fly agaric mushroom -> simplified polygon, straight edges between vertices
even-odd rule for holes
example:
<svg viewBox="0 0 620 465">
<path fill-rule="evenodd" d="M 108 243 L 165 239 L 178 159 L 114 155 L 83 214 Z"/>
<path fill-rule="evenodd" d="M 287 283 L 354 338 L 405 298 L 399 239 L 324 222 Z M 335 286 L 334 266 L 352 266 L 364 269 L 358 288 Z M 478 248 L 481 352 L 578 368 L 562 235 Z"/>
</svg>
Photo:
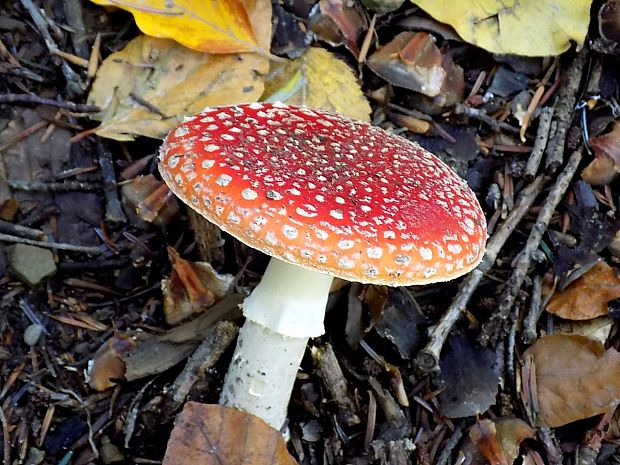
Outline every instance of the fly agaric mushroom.
<svg viewBox="0 0 620 465">
<path fill-rule="evenodd" d="M 243 303 L 244 321 L 219 402 L 255 414 L 276 428 L 282 428 L 296 373 L 309 337 L 322 335 L 325 306 L 333 276 L 357 282 L 398 286 L 446 281 L 472 270 L 483 256 L 486 233 L 486 221 L 475 195 L 453 170 L 415 143 L 363 122 L 352 120 L 330 111 L 315 110 L 278 103 L 255 103 L 209 109 L 187 119 L 167 136 L 160 153 L 160 170 L 163 178 L 177 196 L 209 220 L 244 243 L 273 257 L 260 283 Z"/>
</svg>

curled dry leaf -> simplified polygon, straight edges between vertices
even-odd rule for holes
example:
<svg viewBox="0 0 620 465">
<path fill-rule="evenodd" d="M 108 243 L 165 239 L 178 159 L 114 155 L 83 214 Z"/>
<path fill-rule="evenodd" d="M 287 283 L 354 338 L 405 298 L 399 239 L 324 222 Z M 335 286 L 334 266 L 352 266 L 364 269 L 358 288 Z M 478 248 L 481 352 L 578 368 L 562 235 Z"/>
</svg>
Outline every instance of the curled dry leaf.
<svg viewBox="0 0 620 465">
<path fill-rule="evenodd" d="M 107 389 L 116 385 L 115 381 L 123 378 L 126 370 L 124 361 L 122 357 L 136 346 L 131 338 L 121 335 L 115 335 L 107 341 L 98 349 L 93 358 L 89 363 L 88 374 L 88 380 L 90 387 L 98 391 L 102 391 Z"/>
<path fill-rule="evenodd" d="M 123 184 L 121 188 L 121 197 L 124 208 L 132 224 L 137 227 L 141 227 L 145 226 L 146 222 L 153 222 L 159 225 L 165 225 L 171 222 L 179 210 L 179 206 L 175 196 L 167 188 L 164 182 L 156 179 L 152 174 L 144 176 L 138 176 Z"/>
<path fill-rule="evenodd" d="M 615 269 L 603 262 L 599 262 L 586 273 L 574 281 L 562 291 L 557 291 L 551 298 L 546 308 L 547 311 L 560 317 L 572 320 L 585 320 L 608 314 L 608 302 L 620 297 L 620 280 Z"/>
<path fill-rule="evenodd" d="M 209 106 L 256 101 L 263 92 L 263 76 L 270 68 L 267 56 L 254 53 L 216 55 L 194 51 L 184 47 L 171 40 L 140 36 L 128 43 L 124 49 L 108 56 L 99 69 L 88 98 L 89 103 L 100 107 L 104 110 L 94 117 L 102 122 L 96 132 L 99 136 L 120 140 L 133 140 L 136 135 L 161 138 L 180 122 L 184 116 L 194 114 Z M 269 0 L 255 0 L 249 13 L 259 45 L 268 48 L 271 36 L 271 4 Z M 203 2 L 220 4 L 225 2 Z"/>
<path fill-rule="evenodd" d="M 554 334 L 542 337 L 524 353 L 524 366 L 522 370 L 522 393 L 524 404 L 533 423 L 538 426 L 557 427 L 609 411 L 617 406 L 620 401 L 620 353 L 614 349 L 605 350 L 604 346 L 586 337 L 579 335 Z"/>
<path fill-rule="evenodd" d="M 232 287 L 234 276 L 229 274 L 219 275 L 208 262 L 192 262 L 182 259 L 172 247 L 168 247 L 168 252 L 173 269 L 169 277 L 161 281 L 164 300 L 164 310 L 166 322 L 172 326 L 208 308 L 228 294 Z"/>
<path fill-rule="evenodd" d="M 356 56 L 360 53 L 358 45 L 360 35 L 367 29 L 367 21 L 364 13 L 356 2 L 350 2 L 342 0 L 320 0 L 319 5 L 320 13 L 335 23 L 346 47 Z M 310 22 L 310 28 L 314 30 L 313 25 L 316 25 L 317 16 L 313 15 Z M 321 37 L 320 30 L 319 31 L 319 37 Z"/>
<path fill-rule="evenodd" d="M 493 465 L 511 465 L 518 456 L 520 444 L 524 439 L 533 438 L 535 434 L 534 430 L 526 423 L 522 420 L 515 418 L 497 418 L 493 420 L 485 420 L 479 421 L 469 429 L 469 439 L 477 445 L 480 450 L 489 463 Z"/>
<path fill-rule="evenodd" d="M 595 185 L 603 185 L 608 184 L 614 180 L 620 171 L 620 123 L 614 122 L 611 131 L 600 136 L 594 137 L 588 141 L 594 152 L 595 157 L 587 167 L 581 173 L 583 179 L 590 184 Z"/>
<path fill-rule="evenodd" d="M 550 56 L 557 55 L 569 49 L 573 40 L 580 46 L 585 38 L 589 24 L 591 0 L 525 0 L 519 1 L 481 0 L 474 2 L 467 0 L 412 0 L 435 19 L 452 26 L 464 40 L 494 53 L 526 55 L 527 56 Z"/>
<path fill-rule="evenodd" d="M 435 38 L 427 32 L 404 32 L 399 34 L 390 42 L 369 57 L 367 63 L 371 70 L 391 83 L 396 86 L 407 88 L 431 97 L 439 95 L 443 83 L 448 73 L 442 66 L 442 57 L 439 49 L 435 44 Z"/>
<path fill-rule="evenodd" d="M 304 105 L 310 108 L 317 108 L 327 110 L 333 110 L 347 116 L 365 121 L 369 121 L 371 109 L 352 70 L 348 65 L 331 53 L 323 49 L 315 48 L 309 48 L 305 54 L 299 58 L 282 64 L 274 64 L 265 82 L 265 90 L 262 100 L 273 102 L 280 101 L 295 105 Z"/>
<path fill-rule="evenodd" d="M 170 38 L 189 48 L 202 52 L 217 53 L 232 53 L 256 50 L 258 45 L 246 7 L 247 2 L 240 0 L 212 1 L 194 0 L 142 0 L 138 2 L 127 0 L 92 0 L 95 4 L 116 6 L 132 13 L 138 26 L 145 34 L 160 38 Z"/>
<path fill-rule="evenodd" d="M 168 443 L 163 465 L 296 465 L 297 463 L 287 451 L 285 441 L 280 433 L 256 416 L 234 409 L 217 405 L 211 405 L 188 402 L 181 413 L 177 418 Z"/>
</svg>

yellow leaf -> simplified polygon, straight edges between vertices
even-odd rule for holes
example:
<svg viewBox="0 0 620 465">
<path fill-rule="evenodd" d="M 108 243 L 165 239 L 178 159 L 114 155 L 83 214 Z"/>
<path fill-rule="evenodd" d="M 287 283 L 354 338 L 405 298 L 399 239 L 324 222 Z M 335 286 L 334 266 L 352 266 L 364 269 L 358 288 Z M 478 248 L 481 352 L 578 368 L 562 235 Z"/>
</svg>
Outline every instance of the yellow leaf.
<svg viewBox="0 0 620 465">
<path fill-rule="evenodd" d="M 265 91 L 261 100 L 272 101 L 281 101 L 292 104 L 327 110 L 333 110 L 356 119 L 368 121 L 371 109 L 351 68 L 345 63 L 326 50 L 318 48 L 309 48 L 303 56 L 285 63 L 273 66 L 265 82 Z"/>
<path fill-rule="evenodd" d="M 269 65 L 266 56 L 255 53 L 216 55 L 197 52 L 186 48 L 171 40 L 140 36 L 128 43 L 124 49 L 109 56 L 100 67 L 88 98 L 89 103 L 99 106 L 103 111 L 94 117 L 102 122 L 96 133 L 101 136 L 119 140 L 133 140 L 135 135 L 162 138 L 186 116 L 197 113 L 210 106 L 256 101 L 262 93 L 264 87 L 262 75 L 268 73 Z M 254 10 L 250 13 L 261 46 L 268 46 L 271 34 L 271 4 L 269 0 L 256 0 Z"/>
<path fill-rule="evenodd" d="M 230 53 L 250 51 L 257 51 L 259 48 L 246 7 L 247 1 L 237 0 L 90 0 L 97 4 L 115 6 L 132 13 L 139 28 L 147 35 L 162 38 L 171 38 L 191 49 L 212 53 Z"/>
<path fill-rule="evenodd" d="M 513 54 L 529 56 L 540 56 L 557 55 L 567 50 L 573 40 L 581 46 L 587 33 L 591 0 L 411 0 L 437 20 L 451 25 L 464 40 L 494 53 Z"/>
</svg>

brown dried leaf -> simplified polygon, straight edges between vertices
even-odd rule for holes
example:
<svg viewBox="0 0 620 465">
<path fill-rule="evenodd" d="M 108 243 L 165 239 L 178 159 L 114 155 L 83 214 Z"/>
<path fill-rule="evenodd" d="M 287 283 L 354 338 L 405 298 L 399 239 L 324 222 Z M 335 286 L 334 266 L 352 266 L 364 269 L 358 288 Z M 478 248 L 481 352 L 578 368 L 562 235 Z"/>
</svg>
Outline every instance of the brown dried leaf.
<svg viewBox="0 0 620 465">
<path fill-rule="evenodd" d="M 114 380 L 123 379 L 126 369 L 122 357 L 136 346 L 134 342 L 130 337 L 119 335 L 115 335 L 103 344 L 97 351 L 95 355 L 89 364 L 88 374 L 90 387 L 98 391 L 102 391 L 116 385 Z"/>
<path fill-rule="evenodd" d="M 615 270 L 604 262 L 599 262 L 586 273 L 571 283 L 565 290 L 556 292 L 550 300 L 546 308 L 547 311 L 560 317 L 572 320 L 585 320 L 608 314 L 608 302 L 620 297 L 620 281 Z"/>
<path fill-rule="evenodd" d="M 256 416 L 227 407 L 188 402 L 178 417 L 170 438 L 162 465 L 296 465 L 297 463 L 287 451 L 285 442 L 281 434 Z"/>
<path fill-rule="evenodd" d="M 146 222 L 153 222 L 158 225 L 166 225 L 170 223 L 179 211 L 179 205 L 176 198 L 166 186 L 164 182 L 156 179 L 152 174 L 144 176 L 138 176 L 123 184 L 121 188 L 121 196 L 124 209 L 132 224 L 137 227 L 146 227 Z"/>
<path fill-rule="evenodd" d="M 439 95 L 447 73 L 442 64 L 442 56 L 433 36 L 426 32 L 404 32 L 399 34 L 390 42 L 369 57 L 367 63 L 371 70 L 395 86 L 407 88 L 431 97 Z"/>
<path fill-rule="evenodd" d="M 510 465 L 498 439 L 496 426 L 494 422 L 490 420 L 483 420 L 478 422 L 470 428 L 469 433 L 470 440 L 477 445 L 484 456 L 491 465 Z"/>
<path fill-rule="evenodd" d="M 617 121 L 613 123 L 612 131 L 599 136 L 594 137 L 589 140 L 590 145 L 597 155 L 599 154 L 608 156 L 614 160 L 616 167 L 620 167 L 620 122 Z"/>
<path fill-rule="evenodd" d="M 587 182 L 593 185 L 603 185 L 608 184 L 614 180 L 620 171 L 620 123 L 614 122 L 611 132 L 589 139 L 589 143 L 595 153 L 595 157 L 582 172 L 582 178 Z"/>
<path fill-rule="evenodd" d="M 168 253 L 173 266 L 173 270 L 168 278 L 162 280 L 162 289 L 164 297 L 164 310 L 166 322 L 172 326 L 194 315 L 203 311 L 218 301 L 230 291 L 235 277 L 229 274 L 219 275 L 208 262 L 192 262 L 182 259 L 172 247 L 168 247 Z"/>
<path fill-rule="evenodd" d="M 579 335 L 554 334 L 542 337 L 524 353 L 524 358 L 530 369 L 522 371 L 522 384 L 524 393 L 529 392 L 534 394 L 523 398 L 535 424 L 539 426 L 557 427 L 609 411 L 620 403 L 620 353 L 614 349 L 606 349 L 599 343 Z"/>
</svg>

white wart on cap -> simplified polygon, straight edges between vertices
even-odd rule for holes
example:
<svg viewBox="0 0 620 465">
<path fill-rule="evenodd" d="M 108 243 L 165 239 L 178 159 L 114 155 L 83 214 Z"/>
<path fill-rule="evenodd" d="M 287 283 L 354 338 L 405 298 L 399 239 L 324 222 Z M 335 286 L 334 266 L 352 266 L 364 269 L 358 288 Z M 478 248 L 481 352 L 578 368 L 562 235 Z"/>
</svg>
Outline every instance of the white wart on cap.
<svg viewBox="0 0 620 465">
<path fill-rule="evenodd" d="M 349 119 L 332 112 L 280 104 L 253 103 L 209 109 L 188 119 L 171 132 L 161 149 L 160 170 L 164 179 L 176 195 L 209 220 L 248 245 L 286 262 L 353 281 L 392 285 L 407 285 L 449 280 L 473 269 L 482 259 L 486 237 L 485 217 L 473 192 L 453 170 L 417 144 L 366 123 Z"/>
</svg>

